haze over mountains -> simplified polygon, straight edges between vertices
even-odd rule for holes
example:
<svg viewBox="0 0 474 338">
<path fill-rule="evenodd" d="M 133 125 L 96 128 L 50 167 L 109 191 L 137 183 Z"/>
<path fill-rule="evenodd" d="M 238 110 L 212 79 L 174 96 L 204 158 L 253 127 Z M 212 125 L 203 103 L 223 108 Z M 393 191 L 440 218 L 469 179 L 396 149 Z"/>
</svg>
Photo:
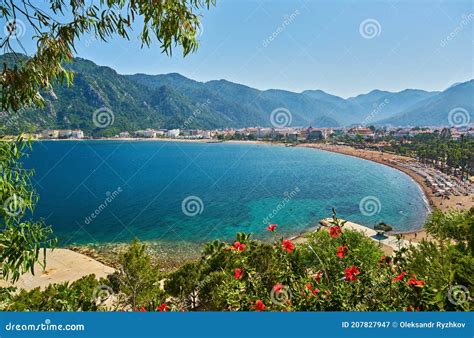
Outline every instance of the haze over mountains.
<svg viewBox="0 0 474 338">
<path fill-rule="evenodd" d="M 452 109 L 460 107 L 468 111 L 470 121 L 474 123 L 474 80 L 456 84 L 441 92 L 431 92 L 415 89 L 407 89 L 396 93 L 378 90 L 346 99 L 317 90 L 308 90 L 298 93 L 282 90 L 260 90 L 223 80 L 199 82 L 175 73 L 159 75 L 136 74 L 132 75 L 121 75 L 109 67 L 99 66 L 88 60 L 77 58 L 68 67 L 75 71 L 74 86 L 69 88 L 59 85 L 54 86 L 54 93 L 46 94 L 47 103 L 44 110 L 26 110 L 22 112 L 20 128 L 39 130 L 48 128 L 81 129 L 90 134 L 111 135 L 126 130 L 131 131 L 148 128 L 201 128 L 205 129 L 250 127 L 251 126 L 272 127 L 270 116 L 272 111 L 279 108 L 284 108 L 291 112 L 291 126 L 336 127 L 355 125 L 427 126 L 449 126 L 448 114 Z M 107 107 L 114 112 L 114 124 L 105 129 L 96 128 L 92 120 L 92 113 L 102 107 Z M 12 56 L 2 55 L 0 63 Z"/>
</svg>

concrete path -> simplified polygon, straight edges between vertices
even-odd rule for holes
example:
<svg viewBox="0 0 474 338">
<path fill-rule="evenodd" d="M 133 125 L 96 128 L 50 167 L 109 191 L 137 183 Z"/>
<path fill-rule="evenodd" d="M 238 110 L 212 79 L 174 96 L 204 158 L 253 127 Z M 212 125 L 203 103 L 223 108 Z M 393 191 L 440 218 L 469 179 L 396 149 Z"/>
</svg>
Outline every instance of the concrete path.
<svg viewBox="0 0 474 338">
<path fill-rule="evenodd" d="M 382 249 L 386 254 L 390 254 L 394 251 L 404 247 L 408 247 L 411 245 L 416 246 L 418 243 L 412 243 L 408 241 L 403 239 L 399 241 L 395 236 L 389 235 L 390 236 L 385 235 L 383 239 L 379 239 L 375 230 L 365 226 L 355 223 L 347 221 L 343 227 L 343 230 L 348 229 L 360 232 L 364 234 L 367 237 L 382 245 Z M 330 225 L 331 218 L 320 220 L 320 224 L 326 227 Z"/>
</svg>

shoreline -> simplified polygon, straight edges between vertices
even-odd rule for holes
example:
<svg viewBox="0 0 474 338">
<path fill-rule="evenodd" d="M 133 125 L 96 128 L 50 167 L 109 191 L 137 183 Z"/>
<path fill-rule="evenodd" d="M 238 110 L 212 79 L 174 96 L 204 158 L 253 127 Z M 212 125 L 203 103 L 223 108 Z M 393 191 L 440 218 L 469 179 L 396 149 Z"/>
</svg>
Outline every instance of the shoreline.
<svg viewBox="0 0 474 338">
<path fill-rule="evenodd" d="M 309 143 L 307 144 L 298 144 L 297 147 L 308 148 L 335 153 L 371 161 L 378 164 L 385 165 L 401 172 L 409 176 L 420 189 L 424 197 L 429 213 L 435 208 L 445 211 L 459 206 L 459 202 L 463 203 L 464 209 L 468 208 L 469 204 L 468 200 L 474 196 L 451 196 L 450 200 L 435 196 L 426 183 L 423 176 L 416 172 L 393 162 L 395 160 L 404 163 L 416 163 L 414 159 L 398 155 L 371 150 L 357 149 L 352 147 L 318 143 Z M 49 141 L 53 142 L 70 141 L 104 141 L 111 142 L 115 141 L 132 142 L 179 142 L 202 143 L 211 143 L 221 144 L 207 139 L 183 139 L 161 138 L 105 138 L 92 140 L 86 139 L 78 140 L 66 139 L 34 140 L 37 141 Z M 410 238 L 416 241 L 429 237 L 421 223 L 419 227 L 401 231 L 394 231 L 390 234 L 400 234 L 406 238 Z M 281 146 L 285 147 L 285 143 L 262 141 L 229 140 L 222 143 L 239 144 L 251 144 Z M 314 225 L 303 231 L 289 236 L 295 240 L 301 238 L 315 230 Z M 75 245 L 85 249 L 89 245 Z M 103 243 L 102 247 L 107 247 L 110 243 Z M 76 249 L 75 252 L 82 252 Z M 96 259 L 99 257 L 91 257 Z"/>
<path fill-rule="evenodd" d="M 33 139 L 30 141 L 37 142 L 86 142 L 90 141 L 95 142 L 104 141 L 111 142 L 109 141 L 121 142 L 119 141 L 128 142 L 166 142 L 189 143 L 199 143 L 220 144 L 224 143 L 229 144 L 250 144 L 273 145 L 284 146 L 286 143 L 278 142 L 272 142 L 256 140 L 251 141 L 243 140 L 232 140 L 218 141 L 211 139 L 193 139 L 171 138 L 112 138 L 90 139 Z"/>
<path fill-rule="evenodd" d="M 412 158 L 404 156 L 371 150 L 358 149 L 348 146 L 342 146 L 330 144 L 314 143 L 295 144 L 296 147 L 309 148 L 355 157 L 361 159 L 367 160 L 393 168 L 409 176 L 421 190 L 428 206 L 429 213 L 434 209 L 439 209 L 443 211 L 455 208 L 462 204 L 462 209 L 467 209 L 469 204 L 473 204 L 474 198 L 472 194 L 468 196 L 450 196 L 450 200 L 443 199 L 442 197 L 435 196 L 426 183 L 424 179 L 419 173 L 392 162 L 393 160 L 408 163 L 413 163 L 417 161 Z M 257 140 L 253 141 L 237 140 L 231 140 L 220 142 L 215 142 L 211 139 L 184 139 L 162 138 L 106 138 L 102 139 L 83 139 L 79 140 L 71 139 L 39 139 L 34 141 L 51 141 L 55 142 L 62 141 L 114 141 L 137 142 L 179 142 L 219 144 L 223 143 L 232 144 L 250 144 L 280 146 L 284 146 L 287 144 L 280 142 L 273 142 Z"/>
<path fill-rule="evenodd" d="M 425 197 L 431 209 L 439 209 L 442 211 L 447 211 L 462 205 L 463 209 L 467 209 L 469 205 L 469 200 L 473 198 L 472 194 L 468 196 L 450 196 L 449 200 L 444 199 L 440 196 L 435 196 L 425 181 L 425 180 L 419 173 L 395 163 L 392 161 L 398 161 L 408 163 L 413 163 L 417 161 L 409 157 L 388 153 L 371 150 L 362 150 L 346 146 L 341 146 L 325 144 L 301 144 L 297 146 L 300 147 L 310 148 L 341 154 L 367 160 L 393 168 L 402 172 L 410 177 L 419 186 Z M 408 230 L 399 233 L 408 233 L 413 231 Z"/>
<path fill-rule="evenodd" d="M 297 147 L 310 148 L 354 157 L 387 166 L 399 171 L 409 176 L 422 192 L 428 210 L 428 214 L 435 208 L 444 211 L 455 208 L 460 200 L 465 204 L 469 204 L 467 200 L 473 196 L 451 196 L 451 200 L 444 200 L 440 197 L 436 197 L 426 183 L 423 177 L 418 173 L 402 166 L 392 162 L 394 160 L 409 163 L 413 163 L 417 161 L 411 158 L 393 154 L 370 150 L 358 149 L 352 147 L 318 143 L 309 143 L 307 144 L 298 144 Z M 102 139 L 84 139 L 80 140 L 68 139 L 58 139 L 36 140 L 37 141 L 50 141 L 54 142 L 67 141 L 76 141 L 137 142 L 165 142 L 200 143 L 221 144 L 219 143 L 236 144 L 253 144 L 262 145 L 285 146 L 285 143 L 264 141 L 258 140 L 253 141 L 237 140 L 231 140 L 220 142 L 216 142 L 210 139 L 184 139 L 162 138 L 104 138 Z M 419 227 L 401 231 L 393 231 L 392 234 L 400 234 L 406 237 L 412 237 L 418 239 L 428 237 L 422 223 Z M 306 230 L 292 235 L 291 238 L 299 238 L 310 232 L 314 231 L 314 225 Z"/>
</svg>

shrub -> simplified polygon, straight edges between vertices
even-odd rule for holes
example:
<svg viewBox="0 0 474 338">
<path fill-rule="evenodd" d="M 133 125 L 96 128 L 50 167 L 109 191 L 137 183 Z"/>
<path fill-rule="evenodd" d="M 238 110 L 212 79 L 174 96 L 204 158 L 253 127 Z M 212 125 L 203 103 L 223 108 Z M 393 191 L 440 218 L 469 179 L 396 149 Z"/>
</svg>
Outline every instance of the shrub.
<svg viewBox="0 0 474 338">
<path fill-rule="evenodd" d="M 153 262 L 146 245 L 135 240 L 120 257 L 121 268 L 106 280 L 97 281 L 92 275 L 70 284 L 65 283 L 50 286 L 44 290 L 21 291 L 17 294 L 10 288 L 0 289 L 0 307 L 7 310 L 20 311 L 92 311 L 105 309 L 96 297 L 103 284 L 111 286 L 116 294 L 115 302 L 120 309 L 145 311 L 190 310 L 238 311 L 409 311 L 472 310 L 472 276 L 474 272 L 474 260 L 468 244 L 470 234 L 455 233 L 456 238 L 451 238 L 444 225 L 453 227 L 438 216 L 431 218 L 428 230 L 439 239 L 431 242 L 423 241 L 417 245 L 397 251 L 392 258 L 384 256 L 376 242 L 355 231 L 344 229 L 344 224 L 334 215 L 329 229 L 322 229 L 307 236 L 300 245 L 278 236 L 276 224 L 270 225 L 267 229 L 275 235 L 270 243 L 253 240 L 250 234 L 238 233 L 234 242 L 215 241 L 205 246 L 201 258 L 196 261 L 188 262 L 167 276 L 161 276 Z M 468 211 L 457 218 L 459 224 L 470 224 L 472 213 Z"/>
<path fill-rule="evenodd" d="M 29 291 L 23 290 L 16 294 L 12 288 L 9 289 L 3 288 L 0 293 L 4 295 L 4 300 L 8 299 L 4 306 L 3 310 L 10 311 L 97 311 L 99 307 L 96 296 L 101 282 L 96 279 L 94 275 L 88 275 L 72 283 L 51 284 L 45 289 L 41 291 L 39 287 Z"/>
<path fill-rule="evenodd" d="M 471 303 L 453 304 L 446 293 L 448 286 L 456 282 L 471 285 L 469 278 L 472 274 L 472 258 L 467 250 L 461 252 L 459 247 L 451 244 L 444 249 L 436 243 L 423 243 L 418 246 L 400 251 L 393 257 L 385 257 L 375 242 L 358 232 L 347 230 L 341 231 L 345 225 L 335 215 L 329 231 L 322 230 L 307 236 L 305 243 L 297 246 L 275 235 L 271 244 L 252 240 L 250 235 L 238 234 L 235 243 L 214 242 L 207 246 L 201 260 L 186 265 L 169 275 L 165 288 L 180 303 L 193 298 L 193 306 L 202 310 L 257 311 L 390 311 L 431 310 L 467 310 Z M 269 227 L 269 231 L 276 231 L 276 226 Z"/>
<path fill-rule="evenodd" d="M 148 252 L 146 244 L 142 244 L 135 239 L 129 247 L 127 251 L 120 255 L 120 268 L 116 273 L 109 277 L 115 291 L 125 295 L 126 299 L 124 305 L 129 305 L 134 308 L 141 307 L 145 309 L 154 309 L 162 303 L 164 299 L 164 292 L 160 286 L 160 275 L 156 266 L 152 262 L 152 258 Z"/>
</svg>

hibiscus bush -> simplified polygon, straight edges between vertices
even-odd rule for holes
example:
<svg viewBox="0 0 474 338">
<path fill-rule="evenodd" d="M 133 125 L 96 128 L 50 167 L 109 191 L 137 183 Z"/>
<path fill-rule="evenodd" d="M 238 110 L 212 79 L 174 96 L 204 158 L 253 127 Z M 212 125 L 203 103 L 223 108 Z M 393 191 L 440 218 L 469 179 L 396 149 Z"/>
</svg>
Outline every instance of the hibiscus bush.
<svg viewBox="0 0 474 338">
<path fill-rule="evenodd" d="M 344 224 L 335 217 L 329 231 L 322 230 L 308 236 L 303 243 L 295 245 L 292 241 L 279 237 L 277 225 L 270 225 L 267 229 L 275 234 L 273 243 L 265 243 L 251 239 L 250 235 L 238 234 L 235 243 L 213 242 L 204 251 L 204 255 L 198 262 L 190 263 L 170 275 L 164 288 L 175 296 L 179 304 L 189 304 L 190 296 L 194 300 L 192 308 L 203 310 L 258 311 L 395 311 L 415 309 L 434 309 L 430 303 L 432 292 L 416 274 L 409 274 L 390 257 L 385 257 L 374 241 L 355 231 L 343 230 Z M 187 292 L 182 293 L 173 292 L 191 270 L 192 278 L 187 285 Z"/>
<path fill-rule="evenodd" d="M 70 284 L 53 285 L 44 290 L 16 291 L 10 288 L 0 289 L 0 308 L 5 310 L 62 311 L 88 310 L 175 311 L 446 311 L 472 311 L 474 261 L 471 250 L 474 212 L 470 210 L 456 215 L 456 224 L 464 230 L 455 232 L 453 225 L 440 214 L 434 214 L 428 221 L 427 230 L 435 237 L 435 241 L 424 241 L 408 248 L 402 248 L 390 256 L 385 256 L 375 241 L 358 232 L 347 229 L 335 213 L 330 225 L 295 241 L 279 235 L 279 225 L 271 224 L 266 228 L 272 236 L 272 241 L 257 241 L 250 234 L 238 233 L 234 241 L 228 242 L 216 240 L 206 245 L 199 259 L 185 263 L 178 269 L 168 274 L 160 273 L 146 244 L 134 241 L 120 257 L 120 266 L 115 273 L 100 281 L 91 276 Z M 443 229 L 443 224 L 449 226 L 449 230 Z M 445 214 L 449 219 L 454 214 Z"/>
<path fill-rule="evenodd" d="M 410 248 L 400 259 L 400 264 L 406 266 L 408 270 L 415 271 L 421 276 L 425 276 L 431 295 L 426 301 L 431 304 L 433 310 L 473 310 L 474 290 L 472 279 L 474 275 L 474 208 L 464 211 L 450 211 L 446 212 L 434 211 L 427 220 L 426 227 L 427 231 L 436 238 L 436 241 L 422 241 L 418 246 Z"/>
</svg>

